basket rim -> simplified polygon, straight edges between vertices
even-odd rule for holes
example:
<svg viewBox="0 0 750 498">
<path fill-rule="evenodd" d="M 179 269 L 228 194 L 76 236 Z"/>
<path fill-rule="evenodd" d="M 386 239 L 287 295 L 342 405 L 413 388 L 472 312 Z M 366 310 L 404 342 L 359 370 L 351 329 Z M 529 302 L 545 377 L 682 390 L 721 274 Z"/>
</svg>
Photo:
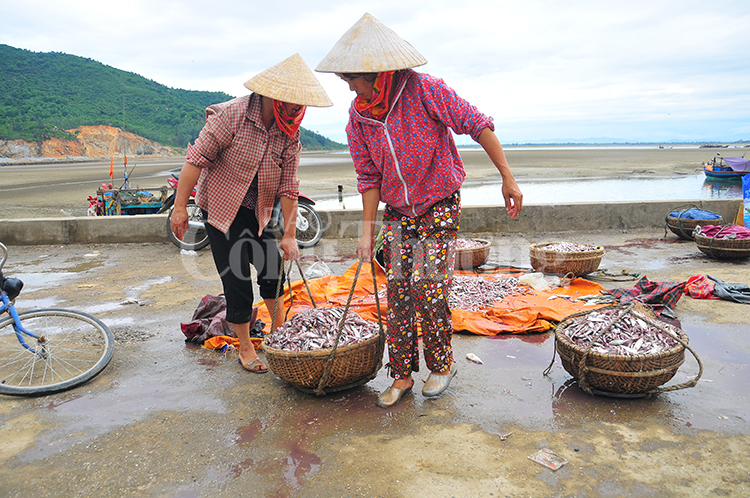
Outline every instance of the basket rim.
<svg viewBox="0 0 750 498">
<path fill-rule="evenodd" d="M 716 220 L 724 220 L 723 216 L 717 214 L 717 218 L 702 219 L 684 218 L 671 216 L 669 213 L 667 216 L 668 221 L 690 222 L 694 222 L 697 224 L 703 222 L 708 222 Z"/>
<path fill-rule="evenodd" d="M 551 242 L 546 242 L 530 244 L 530 251 L 537 251 L 541 253 L 552 254 L 577 255 L 594 256 L 604 255 L 605 253 L 604 247 L 600 245 L 588 244 L 580 244 L 595 248 L 589 251 L 559 251 L 551 249 L 544 249 L 545 246 L 561 242 L 559 241 L 553 241 Z"/>
<path fill-rule="evenodd" d="M 467 240 L 478 241 L 482 243 L 482 245 L 478 247 L 470 248 L 457 248 L 455 253 L 467 254 L 475 252 L 482 252 L 486 250 L 490 249 L 491 245 L 490 241 L 486 239 L 476 238 L 468 238 Z"/>
<path fill-rule="evenodd" d="M 731 244 L 741 243 L 742 244 L 746 243 L 750 245 L 750 238 L 743 238 L 745 239 L 737 238 L 730 238 L 722 237 L 718 238 L 714 237 L 709 237 L 702 234 L 696 234 L 695 237 L 696 241 L 701 240 L 711 241 L 718 242 L 727 242 Z"/>
<path fill-rule="evenodd" d="M 262 350 L 265 354 L 280 358 L 307 359 L 322 359 L 330 356 L 334 348 L 328 348 L 311 351 L 300 351 L 284 350 L 267 345 L 268 336 L 265 336 L 261 344 Z M 340 346 L 336 349 L 336 355 L 348 353 L 363 348 L 368 347 L 373 343 L 377 343 L 381 337 L 377 333 L 375 336 L 355 344 Z"/>
<path fill-rule="evenodd" d="M 558 325 L 555 330 L 555 337 L 558 342 L 578 353 L 583 354 L 588 351 L 587 355 L 599 359 L 615 361 L 625 361 L 629 362 L 636 361 L 640 361 L 645 358 L 652 359 L 658 359 L 679 354 L 686 348 L 679 342 L 674 346 L 668 350 L 653 354 L 645 353 L 633 355 L 628 355 L 609 353 L 603 353 L 590 350 L 572 342 L 564 333 Z M 679 332 L 679 336 L 685 343 L 689 343 L 689 338 L 685 332 L 681 329 L 677 328 Z"/>
</svg>

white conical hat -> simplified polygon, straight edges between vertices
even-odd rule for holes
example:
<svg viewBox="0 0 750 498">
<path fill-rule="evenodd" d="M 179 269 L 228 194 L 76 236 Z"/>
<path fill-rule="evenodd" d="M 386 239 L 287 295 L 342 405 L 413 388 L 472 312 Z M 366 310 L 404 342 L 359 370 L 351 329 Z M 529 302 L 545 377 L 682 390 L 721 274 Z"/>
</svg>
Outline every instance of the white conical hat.
<svg viewBox="0 0 750 498">
<path fill-rule="evenodd" d="M 258 94 L 280 101 L 301 105 L 319 107 L 327 107 L 333 104 L 314 74 L 298 53 L 256 75 L 245 83 L 245 87 Z"/>
<path fill-rule="evenodd" d="M 343 35 L 328 54 L 315 69 L 320 72 L 351 73 L 369 73 L 404 69 L 423 65 L 427 63 L 426 59 L 407 42 L 367 12 L 363 17 Z"/>
</svg>

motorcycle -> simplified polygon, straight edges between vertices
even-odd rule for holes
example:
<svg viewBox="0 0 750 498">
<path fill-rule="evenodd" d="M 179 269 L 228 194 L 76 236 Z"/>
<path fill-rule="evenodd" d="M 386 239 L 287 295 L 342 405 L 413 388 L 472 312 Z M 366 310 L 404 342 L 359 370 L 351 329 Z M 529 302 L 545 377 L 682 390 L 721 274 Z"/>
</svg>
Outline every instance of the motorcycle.
<svg viewBox="0 0 750 498">
<path fill-rule="evenodd" d="M 169 210 L 166 222 L 167 234 L 170 241 L 181 249 L 197 251 L 206 247 L 209 243 L 202 211 L 195 203 L 195 189 L 194 187 L 187 205 L 188 223 L 188 230 L 183 236 L 183 240 L 179 239 L 171 229 L 171 216 L 179 179 L 179 175 L 173 173 L 171 178 L 167 179 L 168 184 L 174 191 L 163 203 L 159 213 Z M 315 201 L 307 196 L 300 193 L 298 199 L 298 210 L 296 222 L 296 238 L 299 248 L 307 248 L 315 246 L 322 239 L 323 225 L 320 215 L 314 208 Z M 284 222 L 280 199 L 276 198 L 268 225 L 271 230 L 277 230 L 283 235 Z"/>
</svg>

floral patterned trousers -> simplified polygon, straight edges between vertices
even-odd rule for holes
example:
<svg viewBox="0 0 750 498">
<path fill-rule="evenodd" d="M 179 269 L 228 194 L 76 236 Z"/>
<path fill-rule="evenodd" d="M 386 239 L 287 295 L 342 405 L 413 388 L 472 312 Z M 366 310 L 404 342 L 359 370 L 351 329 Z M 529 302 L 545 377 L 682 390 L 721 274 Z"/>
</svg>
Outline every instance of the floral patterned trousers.
<svg viewBox="0 0 750 498">
<path fill-rule="evenodd" d="M 448 197 L 436 203 L 423 215 L 416 217 L 407 216 L 386 205 L 383 220 L 384 259 L 387 278 L 387 297 L 388 307 L 386 316 L 391 377 L 401 379 L 419 371 L 418 331 L 421 335 L 426 365 L 430 371 L 439 372 L 447 370 L 453 362 L 451 313 L 448 304 L 448 296 L 452 281 L 455 257 L 455 242 L 459 225 L 460 211 L 460 192 L 456 191 Z"/>
</svg>

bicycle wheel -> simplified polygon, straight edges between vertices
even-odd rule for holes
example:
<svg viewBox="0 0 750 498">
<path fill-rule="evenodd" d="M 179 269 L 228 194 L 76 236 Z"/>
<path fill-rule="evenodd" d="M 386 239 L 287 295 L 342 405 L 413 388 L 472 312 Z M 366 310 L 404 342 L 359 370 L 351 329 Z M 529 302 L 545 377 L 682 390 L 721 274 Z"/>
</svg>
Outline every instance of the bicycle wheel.
<svg viewBox="0 0 750 498">
<path fill-rule="evenodd" d="M 19 318 L 23 328 L 38 338 L 22 335 L 30 349 L 25 348 L 17 338 L 12 317 L 0 321 L 0 394 L 19 395 L 42 395 L 69 389 L 88 381 L 102 371 L 112 358 L 114 351 L 114 338 L 108 327 L 99 320 L 85 313 L 58 309 L 43 309 L 20 313 Z"/>
<path fill-rule="evenodd" d="M 322 221 L 320 216 L 315 209 L 308 205 L 303 203 L 299 203 L 298 208 L 296 232 L 296 238 L 299 247 L 304 248 L 313 247 L 319 242 L 322 237 Z"/>
<path fill-rule="evenodd" d="M 195 204 L 194 200 L 190 199 L 187 205 L 187 212 L 190 225 L 187 232 L 183 236 L 183 240 L 179 240 L 172 230 L 171 225 L 171 215 L 174 210 L 170 210 L 166 221 L 167 235 L 171 242 L 181 249 L 197 251 L 202 249 L 209 244 L 209 240 L 203 224 L 204 222 L 201 209 Z"/>
</svg>

